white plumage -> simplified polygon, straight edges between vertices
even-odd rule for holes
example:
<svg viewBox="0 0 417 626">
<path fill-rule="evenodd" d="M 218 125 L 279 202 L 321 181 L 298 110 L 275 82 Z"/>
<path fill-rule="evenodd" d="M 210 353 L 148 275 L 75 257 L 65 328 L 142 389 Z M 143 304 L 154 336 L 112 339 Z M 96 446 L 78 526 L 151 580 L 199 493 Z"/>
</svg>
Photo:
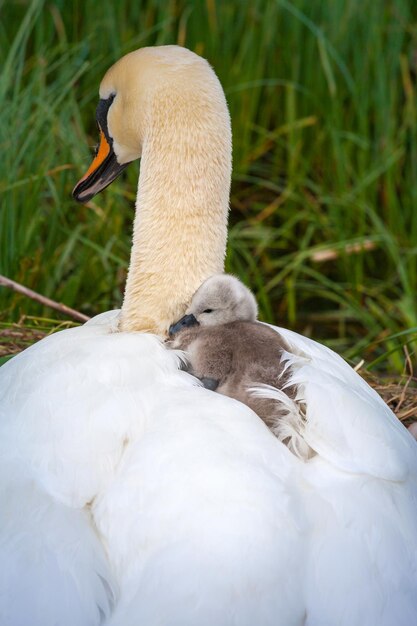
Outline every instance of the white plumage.
<svg viewBox="0 0 417 626">
<path fill-rule="evenodd" d="M 289 331 L 278 329 L 291 347 L 287 357 L 293 382 L 297 382 L 305 416 L 304 438 L 317 454 L 305 462 L 290 453 L 247 406 L 197 386 L 195 379 L 178 369 L 178 354 L 168 350 L 156 336 L 137 332 L 118 332 L 118 312 L 108 312 L 81 327 L 49 336 L 0 368 L 1 527 L 0 532 L 0 626 L 181 626 L 254 626 L 413 626 L 417 613 L 417 444 L 373 390 L 338 356 L 318 344 Z M 166 52 L 175 59 L 175 48 Z"/>
</svg>

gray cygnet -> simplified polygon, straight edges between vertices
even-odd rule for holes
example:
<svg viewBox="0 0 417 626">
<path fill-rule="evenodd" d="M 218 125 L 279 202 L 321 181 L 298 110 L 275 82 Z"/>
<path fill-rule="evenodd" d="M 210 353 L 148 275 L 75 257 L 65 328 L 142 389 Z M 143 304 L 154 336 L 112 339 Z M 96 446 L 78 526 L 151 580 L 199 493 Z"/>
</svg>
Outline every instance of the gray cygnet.
<svg viewBox="0 0 417 626">
<path fill-rule="evenodd" d="M 170 327 L 169 347 L 185 351 L 187 361 L 185 369 L 202 381 L 205 387 L 241 401 L 253 409 L 281 440 L 290 439 L 296 433 L 280 428 L 282 418 L 295 408 L 294 398 L 296 389 L 287 386 L 288 376 L 282 356 L 289 349 L 282 337 L 270 327 L 257 321 L 257 306 L 255 298 L 251 291 L 236 278 L 230 275 L 221 274 L 212 276 L 203 283 L 195 293 L 184 317 Z M 282 403 L 275 398 L 264 397 L 253 389 L 266 386 L 281 393 Z"/>
</svg>

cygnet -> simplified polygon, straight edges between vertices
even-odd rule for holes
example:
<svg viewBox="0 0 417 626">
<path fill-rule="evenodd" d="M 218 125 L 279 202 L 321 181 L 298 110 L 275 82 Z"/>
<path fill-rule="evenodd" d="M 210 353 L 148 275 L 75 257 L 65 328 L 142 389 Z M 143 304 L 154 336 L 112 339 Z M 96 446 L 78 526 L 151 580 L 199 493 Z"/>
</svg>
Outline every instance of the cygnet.
<svg viewBox="0 0 417 626">
<path fill-rule="evenodd" d="M 309 456 L 308 447 L 301 435 L 303 420 L 302 408 L 296 401 L 296 388 L 287 386 L 288 380 L 284 357 L 288 347 L 282 337 L 270 327 L 257 321 L 257 304 L 253 293 L 235 277 L 225 274 L 210 276 L 195 293 L 184 317 L 170 327 L 169 347 L 184 351 L 186 359 L 185 369 L 199 379 L 206 388 L 239 400 L 253 409 L 279 439 L 285 442 L 292 451 L 305 458 Z"/>
</svg>

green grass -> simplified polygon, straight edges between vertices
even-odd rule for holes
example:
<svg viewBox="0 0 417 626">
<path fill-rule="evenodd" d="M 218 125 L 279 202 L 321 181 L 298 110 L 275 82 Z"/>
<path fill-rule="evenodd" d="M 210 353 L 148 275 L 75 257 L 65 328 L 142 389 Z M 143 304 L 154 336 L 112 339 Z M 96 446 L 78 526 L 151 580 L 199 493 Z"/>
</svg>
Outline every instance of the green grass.
<svg viewBox="0 0 417 626">
<path fill-rule="evenodd" d="M 354 361 L 364 356 L 370 366 L 400 372 L 404 363 L 403 344 L 414 352 L 417 323 L 417 146 L 416 142 L 417 6 L 413 0 L 254 0 L 250 2 L 211 0 L 143 0 L 139 2 L 54 1 L 0 2 L 0 152 L 0 273 L 90 315 L 120 305 L 129 252 L 137 169 L 132 165 L 125 177 L 96 198 L 88 207 L 78 206 L 71 198 L 71 189 L 87 166 L 96 137 L 94 117 L 99 82 L 107 67 L 123 54 L 142 45 L 180 43 L 210 59 L 227 93 L 234 129 L 234 171 L 227 269 L 241 276 L 257 294 L 263 319 L 296 329 L 324 342 Z M 0 289 L 0 306 L 3 321 L 17 321 L 22 314 L 50 315 L 50 311 L 5 289 Z M 335 259 L 316 261 L 318 251 L 336 249 Z M 346 246 L 365 243 L 369 249 L 349 254 Z"/>
</svg>

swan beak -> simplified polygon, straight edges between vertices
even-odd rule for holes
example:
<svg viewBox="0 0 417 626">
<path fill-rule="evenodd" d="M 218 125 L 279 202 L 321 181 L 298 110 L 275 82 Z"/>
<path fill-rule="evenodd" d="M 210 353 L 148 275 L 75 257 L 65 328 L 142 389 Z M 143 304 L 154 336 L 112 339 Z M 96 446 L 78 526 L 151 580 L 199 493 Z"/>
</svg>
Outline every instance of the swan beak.
<svg viewBox="0 0 417 626">
<path fill-rule="evenodd" d="M 169 335 L 172 336 L 182 330 L 186 328 L 194 326 L 200 324 L 192 313 L 183 317 L 177 322 L 169 327 Z"/>
<path fill-rule="evenodd" d="M 128 164 L 119 164 L 112 147 L 112 142 L 99 126 L 100 130 L 100 141 L 98 149 L 94 159 L 87 171 L 74 188 L 72 194 L 75 200 L 82 203 L 88 202 L 91 198 L 110 184 L 124 169 Z"/>
</svg>

